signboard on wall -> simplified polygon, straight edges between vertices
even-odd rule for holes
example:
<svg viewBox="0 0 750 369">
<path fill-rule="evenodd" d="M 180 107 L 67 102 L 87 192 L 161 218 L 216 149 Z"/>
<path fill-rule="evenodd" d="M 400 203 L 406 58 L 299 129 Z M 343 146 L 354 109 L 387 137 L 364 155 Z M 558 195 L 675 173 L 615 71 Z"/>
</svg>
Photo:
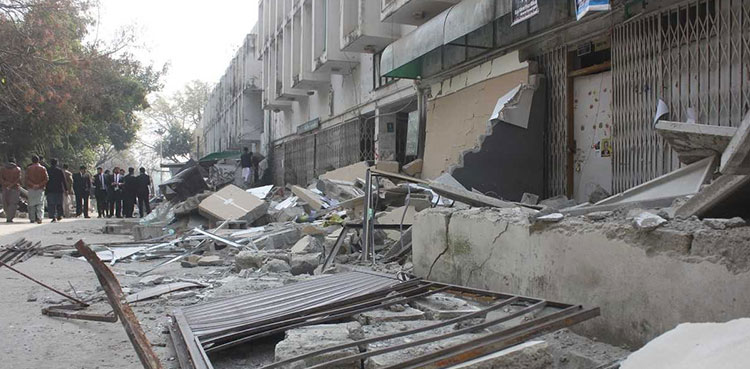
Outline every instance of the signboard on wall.
<svg viewBox="0 0 750 369">
<path fill-rule="evenodd" d="M 579 20 L 586 15 L 589 11 L 608 11 L 611 9 L 610 0 L 576 0 L 576 12 L 577 20 Z"/>
<path fill-rule="evenodd" d="M 511 25 L 515 25 L 526 20 L 531 18 L 539 13 L 538 0 L 512 0 L 512 15 L 513 17 Z"/>
<path fill-rule="evenodd" d="M 297 129 L 297 134 L 301 134 L 312 131 L 320 127 L 320 121 L 319 117 L 309 121 L 298 126 Z"/>
</svg>

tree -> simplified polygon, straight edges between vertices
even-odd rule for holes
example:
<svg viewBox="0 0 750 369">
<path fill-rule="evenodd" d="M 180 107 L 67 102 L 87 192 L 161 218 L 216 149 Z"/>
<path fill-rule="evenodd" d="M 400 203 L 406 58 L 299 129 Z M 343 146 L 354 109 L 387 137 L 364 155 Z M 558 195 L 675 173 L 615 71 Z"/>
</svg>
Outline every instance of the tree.
<svg viewBox="0 0 750 369">
<path fill-rule="evenodd" d="M 163 157 L 176 162 L 189 155 L 193 151 L 194 143 L 194 133 L 203 116 L 204 107 L 208 99 L 211 89 L 211 85 L 205 82 L 195 80 L 189 83 L 179 91 L 169 96 L 160 94 L 155 96 L 150 103 L 150 108 L 144 112 L 144 134 L 157 133 L 158 137 L 155 144 L 151 145 L 142 143 L 157 152 L 161 151 Z"/>
<path fill-rule="evenodd" d="M 115 44 L 107 46 L 99 42 L 86 44 L 84 40 L 94 22 L 89 16 L 90 4 L 85 0 L 0 0 L 0 154 L 13 155 L 25 160 L 34 152 L 75 164 L 94 164 L 97 151 L 105 151 L 110 147 L 121 151 L 134 142 L 140 123 L 135 113 L 148 107 L 146 97 L 149 93 L 160 89 L 159 79 L 164 72 L 142 64 L 122 51 L 131 38 L 124 34 Z"/>
</svg>

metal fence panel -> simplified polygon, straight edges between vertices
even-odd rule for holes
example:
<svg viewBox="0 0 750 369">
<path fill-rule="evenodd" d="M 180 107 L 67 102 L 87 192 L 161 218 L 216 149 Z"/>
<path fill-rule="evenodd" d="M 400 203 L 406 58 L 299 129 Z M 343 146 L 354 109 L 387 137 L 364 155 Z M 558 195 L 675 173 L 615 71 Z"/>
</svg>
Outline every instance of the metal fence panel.
<svg viewBox="0 0 750 369">
<path fill-rule="evenodd" d="M 567 93 L 567 62 L 565 46 L 551 51 L 537 58 L 540 69 L 547 78 L 547 124 L 545 128 L 545 163 L 544 167 L 545 197 L 549 197 L 567 194 L 567 148 L 568 127 L 567 110 L 568 106 Z"/>
<path fill-rule="evenodd" d="M 662 99 L 670 109 L 669 120 L 686 121 L 694 117 L 696 123 L 737 127 L 750 108 L 750 0 L 690 0 L 661 11 L 616 26 L 613 33 L 612 59 L 614 84 L 614 169 L 613 188 L 617 193 L 679 168 L 679 163 L 676 156 L 654 131 L 653 120 L 658 99 Z"/>
</svg>

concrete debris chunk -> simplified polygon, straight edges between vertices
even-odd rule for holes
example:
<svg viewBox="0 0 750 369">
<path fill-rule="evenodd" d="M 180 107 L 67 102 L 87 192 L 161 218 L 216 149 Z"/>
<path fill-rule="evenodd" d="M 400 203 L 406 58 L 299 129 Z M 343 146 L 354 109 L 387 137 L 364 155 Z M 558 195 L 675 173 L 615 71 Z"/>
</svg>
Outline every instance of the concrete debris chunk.
<svg viewBox="0 0 750 369">
<path fill-rule="evenodd" d="M 400 165 L 399 162 L 395 161 L 389 161 L 381 160 L 376 162 L 375 167 L 378 170 L 391 173 L 399 173 L 400 169 Z"/>
<path fill-rule="evenodd" d="M 741 175 L 750 175 L 750 112 L 748 112 L 743 119 L 739 128 L 725 149 L 721 157 L 720 171 L 722 174 Z"/>
<path fill-rule="evenodd" d="M 722 323 L 685 323 L 651 341 L 639 350 L 630 355 L 621 365 L 620 369 L 660 369 L 664 368 L 697 369 L 719 368 L 724 369 L 742 369 L 747 368 L 750 354 L 750 319 L 744 318 Z"/>
<path fill-rule="evenodd" d="M 291 257 L 290 264 L 291 268 L 290 271 L 292 275 L 296 275 L 307 274 L 312 275 L 317 267 L 320 265 L 322 255 L 318 253 L 306 253 L 308 254 L 293 253 Z"/>
<path fill-rule="evenodd" d="M 601 221 L 605 220 L 613 215 L 613 211 L 596 211 L 598 212 L 593 212 L 585 215 L 585 218 L 592 221 Z"/>
<path fill-rule="evenodd" d="M 667 220 L 657 215 L 645 211 L 634 217 L 633 221 L 633 225 L 638 229 L 646 231 L 650 231 L 655 229 L 667 223 Z"/>
<path fill-rule="evenodd" d="M 235 256 L 235 269 L 240 270 L 248 269 L 252 268 L 255 269 L 259 269 L 263 266 L 263 262 L 265 258 L 264 255 L 257 252 L 244 250 L 246 251 L 242 251 Z"/>
<path fill-rule="evenodd" d="M 567 208 L 576 205 L 575 200 L 569 199 L 564 195 L 560 195 L 554 197 L 543 200 L 539 202 L 539 205 L 547 207 L 558 210 Z"/>
<path fill-rule="evenodd" d="M 165 281 L 166 277 L 162 275 L 149 275 L 139 280 L 138 285 L 145 286 L 154 286 L 162 283 Z"/>
<path fill-rule="evenodd" d="M 323 209 L 328 207 L 320 196 L 312 191 L 295 185 L 296 186 L 292 186 L 292 192 L 303 201 L 307 203 L 313 210 L 319 211 Z"/>
<path fill-rule="evenodd" d="M 690 123 L 674 122 L 670 121 L 660 120 L 655 127 L 656 132 L 668 142 L 670 147 L 676 152 L 681 163 L 690 164 L 705 158 L 715 155 L 723 153 L 736 133 L 738 128 L 732 127 Z"/>
<path fill-rule="evenodd" d="M 742 227 L 746 225 L 745 220 L 739 217 L 729 218 L 731 219 L 713 218 L 707 218 L 703 220 L 703 224 L 713 229 L 719 230 L 723 230 L 729 228 L 733 228 Z"/>
<path fill-rule="evenodd" d="M 307 235 L 301 239 L 293 246 L 291 250 L 292 254 L 302 254 L 319 253 L 323 251 L 324 249 L 322 240 L 318 237 Z"/>
<path fill-rule="evenodd" d="M 325 348 L 353 342 L 361 335 L 360 323 L 354 322 L 340 324 L 323 324 L 291 329 L 286 332 L 285 339 L 278 343 L 275 348 L 275 361 L 282 361 L 306 353 L 320 350 Z M 342 350 L 338 350 L 299 361 L 284 367 L 291 369 L 302 369 L 339 358 L 358 354 L 359 350 L 356 346 Z M 336 368 L 345 368 L 360 369 L 359 361 L 334 367 Z"/>
<path fill-rule="evenodd" d="M 369 166 L 366 162 L 363 161 L 333 170 L 325 173 L 319 176 L 320 179 L 335 180 L 343 181 L 352 183 L 356 183 L 358 178 L 364 178 L 366 171 Z"/>
<path fill-rule="evenodd" d="M 405 174 L 410 176 L 417 177 L 421 174 L 423 166 L 423 159 L 417 159 L 404 165 L 401 170 Z"/>
<path fill-rule="evenodd" d="M 537 205 L 539 201 L 539 196 L 531 193 L 524 193 L 522 196 L 520 203 L 524 204 L 529 205 Z"/>
<path fill-rule="evenodd" d="M 538 221 L 549 223 L 553 223 L 558 222 L 563 220 L 565 216 L 563 214 L 559 213 L 553 213 L 551 214 L 545 215 L 537 218 Z"/>
<path fill-rule="evenodd" d="M 246 220 L 249 224 L 265 215 L 268 209 L 268 203 L 241 189 L 233 185 L 228 185 L 202 201 L 199 206 L 199 210 L 200 214 L 208 218 L 219 221 L 230 220 Z"/>
<path fill-rule="evenodd" d="M 289 264 L 283 260 L 277 259 L 271 259 L 260 269 L 264 272 L 277 273 L 285 273 L 290 272 L 291 268 Z"/>
<path fill-rule="evenodd" d="M 220 256 L 216 255 L 211 255 L 209 256 L 204 256 L 199 259 L 198 258 L 197 265 L 200 266 L 222 266 L 224 263 L 223 259 Z"/>
</svg>

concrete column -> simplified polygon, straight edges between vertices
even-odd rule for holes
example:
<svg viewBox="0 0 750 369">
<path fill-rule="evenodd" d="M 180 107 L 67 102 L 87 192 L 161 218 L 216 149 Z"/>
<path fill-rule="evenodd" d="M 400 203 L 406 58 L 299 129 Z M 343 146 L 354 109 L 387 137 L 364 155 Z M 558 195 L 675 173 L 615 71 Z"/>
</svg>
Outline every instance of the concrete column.
<svg viewBox="0 0 750 369">
<path fill-rule="evenodd" d="M 377 108 L 375 112 L 376 116 L 375 121 L 375 147 L 376 159 L 383 160 L 395 160 L 396 150 L 396 114 L 382 115 L 387 113 L 389 111 Z"/>
</svg>

